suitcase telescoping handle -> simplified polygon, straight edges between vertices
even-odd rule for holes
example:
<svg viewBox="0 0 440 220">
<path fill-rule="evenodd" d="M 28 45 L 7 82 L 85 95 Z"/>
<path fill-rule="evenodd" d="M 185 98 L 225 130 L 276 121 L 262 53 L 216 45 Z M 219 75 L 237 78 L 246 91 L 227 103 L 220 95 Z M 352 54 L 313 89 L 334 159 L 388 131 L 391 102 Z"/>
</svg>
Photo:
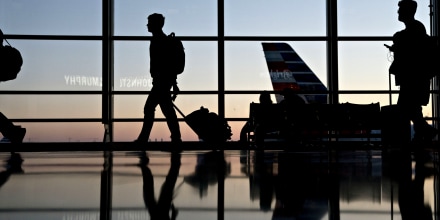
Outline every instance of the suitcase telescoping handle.
<svg viewBox="0 0 440 220">
<path fill-rule="evenodd" d="M 389 72 L 388 76 L 389 74 L 389 105 L 392 105 L 392 98 L 391 85 L 392 87 L 391 79 L 391 75 Z"/>
<path fill-rule="evenodd" d="M 173 103 L 172 103 L 174 108 L 176 109 L 183 118 L 185 118 L 185 114 L 183 114 L 183 112 Z"/>
</svg>

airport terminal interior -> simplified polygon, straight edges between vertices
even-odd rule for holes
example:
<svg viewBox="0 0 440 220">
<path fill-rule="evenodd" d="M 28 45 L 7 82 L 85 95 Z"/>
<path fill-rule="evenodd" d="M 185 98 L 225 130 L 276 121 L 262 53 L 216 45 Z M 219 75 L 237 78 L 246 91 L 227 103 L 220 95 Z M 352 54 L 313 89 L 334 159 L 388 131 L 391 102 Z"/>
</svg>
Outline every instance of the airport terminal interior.
<svg viewBox="0 0 440 220">
<path fill-rule="evenodd" d="M 72 220 L 203 219 L 223 220 L 254 219 L 290 220 L 413 219 L 423 220 L 440 219 L 440 173 L 439 160 L 440 74 L 430 80 L 429 101 L 422 109 L 423 118 L 433 129 L 421 136 L 415 135 L 413 123 L 401 117 L 397 104 L 400 88 L 396 78 L 388 70 L 395 57 L 387 45 L 393 45 L 393 34 L 405 28 L 398 18 L 398 1 L 368 0 L 282 0 L 266 1 L 244 0 L 187 0 L 180 2 L 169 0 L 140 1 L 112 0 L 43 0 L 39 2 L 7 0 L 0 2 L 0 27 L 5 40 L 2 46 L 12 46 L 20 51 L 23 62 L 17 78 L 4 80 L 0 77 L 0 172 L 0 219 Z M 182 41 L 185 51 L 185 70 L 176 78 L 180 90 L 174 102 L 183 142 L 172 142 L 166 119 L 158 105 L 148 142 L 135 142 L 142 128 L 146 98 L 151 94 L 152 80 L 149 71 L 149 47 L 153 38 L 147 28 L 147 16 L 158 12 L 165 16 L 164 33 L 173 33 Z M 430 39 L 439 43 L 439 0 L 417 0 L 418 6 L 415 18 L 423 24 Z M 301 100 L 301 105 L 285 105 L 291 92 Z M 209 113 L 210 119 L 191 118 L 192 113 L 199 110 Z M 5 133 L 5 120 L 20 134 Z M 270 100 L 270 104 L 263 104 L 263 93 Z"/>
</svg>

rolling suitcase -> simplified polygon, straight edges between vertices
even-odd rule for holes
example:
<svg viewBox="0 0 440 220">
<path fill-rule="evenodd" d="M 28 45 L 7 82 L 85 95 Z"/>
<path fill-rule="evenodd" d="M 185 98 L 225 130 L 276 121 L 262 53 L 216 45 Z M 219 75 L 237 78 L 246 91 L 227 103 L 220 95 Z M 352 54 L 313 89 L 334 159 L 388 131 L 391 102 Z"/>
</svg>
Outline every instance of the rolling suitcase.
<svg viewBox="0 0 440 220">
<path fill-rule="evenodd" d="M 217 115 L 216 113 L 212 112 L 202 106 L 200 109 L 194 111 L 188 115 L 186 115 L 174 104 L 174 108 L 175 108 L 184 119 L 190 128 L 198 135 L 199 139 L 205 142 L 214 143 L 221 143 L 230 140 L 232 135 L 231 128 L 225 119 Z"/>
<path fill-rule="evenodd" d="M 396 104 L 392 104 L 391 81 L 391 76 L 389 73 L 389 100 L 390 104 L 387 106 L 381 106 L 381 115 L 382 127 L 381 129 L 382 143 L 386 145 L 400 145 L 408 143 L 411 141 L 411 124 L 410 120 L 406 119 L 405 118 L 399 108 Z"/>
</svg>

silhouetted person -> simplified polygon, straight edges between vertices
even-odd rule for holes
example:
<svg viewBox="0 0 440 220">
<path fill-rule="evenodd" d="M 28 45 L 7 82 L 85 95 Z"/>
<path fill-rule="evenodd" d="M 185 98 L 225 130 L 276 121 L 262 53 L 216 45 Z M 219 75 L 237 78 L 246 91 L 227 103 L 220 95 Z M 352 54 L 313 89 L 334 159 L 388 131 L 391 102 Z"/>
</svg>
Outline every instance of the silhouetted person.
<svg viewBox="0 0 440 220">
<path fill-rule="evenodd" d="M 282 94 L 284 98 L 280 103 L 281 105 L 285 105 L 286 108 L 295 108 L 300 107 L 306 104 L 305 100 L 298 95 L 297 92 L 292 89 L 288 88 L 287 88 L 282 91 L 281 96 Z"/>
<path fill-rule="evenodd" d="M 153 176 L 151 171 L 148 167 L 149 159 L 145 154 L 141 156 L 140 161 L 140 165 L 142 173 L 143 179 L 143 197 L 145 205 L 150 215 L 151 220 L 175 220 L 178 214 L 178 210 L 174 206 L 173 202 L 174 192 L 175 185 L 178 177 L 181 164 L 181 155 L 178 153 L 171 153 L 171 165 L 167 176 L 162 186 L 158 200 L 155 199 L 154 188 L 154 183 Z M 171 217 L 170 214 L 170 209 L 171 211 Z"/>
<path fill-rule="evenodd" d="M 11 143 L 21 143 L 25 135 L 26 131 L 26 129 L 19 126 L 15 126 L 4 114 L 0 112 L 0 131 L 4 137 L 5 137 L 10 140 Z M 3 42 L 4 36 L 2 31 L 0 29 L 0 74 L 3 74 L 8 75 L 5 73 L 11 71 L 10 67 L 8 62 L 10 61 L 8 57 L 11 54 L 6 54 L 6 50 L 3 44 Z M 13 79 L 14 78 L 6 77 L 3 75 L 0 76 L 0 81 L 5 81 Z"/>
<path fill-rule="evenodd" d="M 308 123 L 304 121 L 304 114 L 306 102 L 302 97 L 297 94 L 297 92 L 290 88 L 286 88 L 281 93 L 285 98 L 279 103 L 283 110 L 285 118 L 285 122 L 283 123 L 283 127 L 281 133 L 281 135 L 290 141 L 299 141 L 301 137 L 301 132 L 303 129 L 304 123 Z"/>
<path fill-rule="evenodd" d="M 171 41 L 163 31 L 162 29 L 164 25 L 165 18 L 160 14 L 155 13 L 148 16 L 148 31 L 152 33 L 152 38 L 150 46 L 150 71 L 153 82 L 152 81 L 153 86 L 144 106 L 144 117 L 142 129 L 136 141 L 137 142 L 144 143 L 148 142 L 149 137 L 154 121 L 155 110 L 158 104 L 166 118 L 167 124 L 171 133 L 171 141 L 174 143 L 181 143 L 181 135 L 178 120 L 172 103 L 178 92 L 177 81 L 177 73 L 174 73 L 170 67 L 168 62 L 170 57 L 169 53 L 171 45 Z M 171 88 L 173 88 L 173 93 L 174 97 L 172 98 Z"/>
<path fill-rule="evenodd" d="M 249 132 L 252 132 L 254 128 L 250 125 L 252 124 L 251 121 L 247 121 L 241 130 L 240 135 L 240 141 L 245 142 L 247 142 L 248 136 L 247 136 Z M 271 95 L 269 92 L 265 91 L 264 91 L 260 93 L 259 99 L 259 103 L 264 105 L 267 104 L 273 104 L 273 102 L 270 97 Z"/>
<path fill-rule="evenodd" d="M 261 91 L 259 98 L 259 102 L 262 104 L 271 104 L 274 102 L 271 99 L 271 94 L 269 92 L 265 91 L 263 91 L 262 93 Z"/>
<path fill-rule="evenodd" d="M 423 71 L 424 67 L 424 50 L 427 38 L 426 30 L 423 24 L 414 18 L 418 4 L 412 0 L 401 0 L 398 4 L 398 20 L 405 24 L 405 29 L 394 34 L 393 39 L 393 45 L 389 48 L 394 54 L 394 60 L 389 70 L 390 74 L 395 74 L 396 85 L 400 86 L 399 96 L 397 104 L 405 119 L 412 120 L 414 125 L 414 129 L 415 133 L 414 138 L 415 141 L 429 141 L 436 136 L 437 131 L 424 120 L 422 112 L 422 106 L 429 104 L 430 90 L 430 78 L 425 75 Z"/>
</svg>

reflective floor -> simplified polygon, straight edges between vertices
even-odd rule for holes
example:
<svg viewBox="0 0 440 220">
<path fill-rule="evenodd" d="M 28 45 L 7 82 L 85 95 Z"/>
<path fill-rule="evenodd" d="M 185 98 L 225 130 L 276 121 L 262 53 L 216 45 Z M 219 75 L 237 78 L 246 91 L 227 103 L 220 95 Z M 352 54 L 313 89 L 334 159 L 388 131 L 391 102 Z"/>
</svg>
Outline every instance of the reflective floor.
<svg viewBox="0 0 440 220">
<path fill-rule="evenodd" d="M 0 153 L 0 159 L 3 163 L 0 175 L 0 219 L 82 220 L 97 219 L 129 220 L 134 219 L 179 219 L 183 220 L 206 219 L 250 219 L 255 220 L 280 219 L 354 219 L 358 220 L 367 219 L 437 219 L 438 201 L 438 154 L 434 152 L 415 154 L 398 150 L 320 151 L 308 152 L 227 150 L 229 151 L 185 151 L 181 153 L 173 153 L 157 151 L 137 152 L 42 152 Z"/>
</svg>

